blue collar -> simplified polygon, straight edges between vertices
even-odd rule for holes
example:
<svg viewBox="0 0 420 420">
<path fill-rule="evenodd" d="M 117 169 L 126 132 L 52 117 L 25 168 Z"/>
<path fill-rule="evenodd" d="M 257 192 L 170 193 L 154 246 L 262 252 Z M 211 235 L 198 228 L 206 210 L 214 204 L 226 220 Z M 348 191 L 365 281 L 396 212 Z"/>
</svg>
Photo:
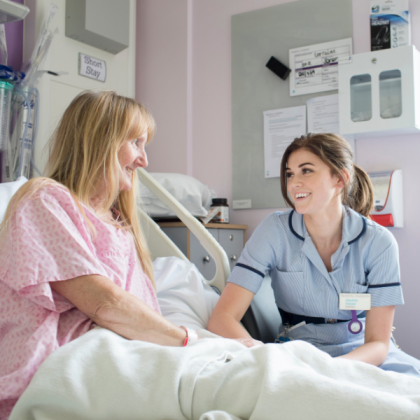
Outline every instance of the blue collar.
<svg viewBox="0 0 420 420">
<path fill-rule="evenodd" d="M 348 207 L 343 206 L 343 213 L 344 217 L 343 219 L 342 242 L 347 242 L 349 245 L 354 243 L 362 237 L 366 231 L 366 218 Z M 289 227 L 292 233 L 300 240 L 305 241 L 305 238 L 309 236 L 305 225 L 303 216 L 294 210 L 292 210 L 289 215 Z"/>
</svg>

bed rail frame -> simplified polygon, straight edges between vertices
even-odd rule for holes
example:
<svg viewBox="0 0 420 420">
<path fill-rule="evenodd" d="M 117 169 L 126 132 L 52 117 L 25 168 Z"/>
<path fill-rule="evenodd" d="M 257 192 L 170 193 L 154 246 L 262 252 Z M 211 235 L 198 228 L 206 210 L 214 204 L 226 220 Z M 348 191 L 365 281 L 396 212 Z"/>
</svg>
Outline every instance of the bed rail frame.
<svg viewBox="0 0 420 420">
<path fill-rule="evenodd" d="M 228 258 L 226 253 L 220 245 L 209 233 L 201 223 L 165 189 L 150 175 L 142 168 L 137 170 L 140 181 L 163 203 L 171 209 L 175 214 L 188 228 L 197 238 L 201 244 L 211 256 L 214 260 L 216 265 L 216 272 L 214 278 L 208 281 L 209 284 L 218 288 L 221 292 L 225 286 L 230 273 L 230 267 Z M 171 255 L 187 260 L 185 256 L 173 242 L 165 235 L 161 229 L 144 211 L 139 208 L 139 216 L 146 238 L 153 259 L 160 257 Z"/>
</svg>

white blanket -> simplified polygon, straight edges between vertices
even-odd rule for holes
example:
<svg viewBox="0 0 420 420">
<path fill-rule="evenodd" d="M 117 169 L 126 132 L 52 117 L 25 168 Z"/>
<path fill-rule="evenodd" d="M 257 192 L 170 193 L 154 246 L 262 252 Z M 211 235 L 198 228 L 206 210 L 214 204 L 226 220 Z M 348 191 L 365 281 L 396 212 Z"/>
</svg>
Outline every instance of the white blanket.
<svg viewBox="0 0 420 420">
<path fill-rule="evenodd" d="M 234 341 L 220 338 L 200 339 L 195 345 L 185 348 L 166 347 L 138 341 L 129 341 L 105 329 L 97 328 L 59 349 L 44 362 L 13 411 L 10 420 L 145 419 L 199 419 L 204 420 L 239 419 L 348 420 L 373 420 L 420 419 L 420 380 L 397 373 L 388 373 L 367 364 L 332 358 L 309 344 L 297 341 L 281 345 L 270 344 L 249 349 Z"/>
<path fill-rule="evenodd" d="M 206 329 L 211 315 L 219 297 L 215 291 L 210 287 L 194 264 L 175 257 L 165 257 L 161 258 L 157 258 L 153 263 L 157 292 L 157 296 L 162 315 L 171 322 L 178 326 L 182 325 L 196 330 L 201 329 Z"/>
</svg>

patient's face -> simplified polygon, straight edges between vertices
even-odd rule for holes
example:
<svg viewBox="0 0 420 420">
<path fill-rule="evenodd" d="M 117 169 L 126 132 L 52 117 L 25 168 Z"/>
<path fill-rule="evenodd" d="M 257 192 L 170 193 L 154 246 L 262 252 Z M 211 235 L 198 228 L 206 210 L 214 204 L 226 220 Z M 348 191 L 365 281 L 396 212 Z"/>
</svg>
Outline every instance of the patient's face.
<svg viewBox="0 0 420 420">
<path fill-rule="evenodd" d="M 330 207 L 341 203 L 341 197 L 340 193 L 343 185 L 341 179 L 334 175 L 331 175 L 331 170 L 318 156 L 305 149 L 300 149 L 290 154 L 287 164 L 287 190 L 295 206 L 297 212 L 301 214 L 313 214 L 322 213 L 329 210 Z"/>
<path fill-rule="evenodd" d="M 147 142 L 147 132 L 138 138 L 124 142 L 120 148 L 118 153 L 118 157 L 120 168 L 119 191 L 128 191 L 131 189 L 132 185 L 133 172 L 138 168 L 145 168 L 148 164 L 147 155 L 145 150 L 145 146 Z"/>
</svg>

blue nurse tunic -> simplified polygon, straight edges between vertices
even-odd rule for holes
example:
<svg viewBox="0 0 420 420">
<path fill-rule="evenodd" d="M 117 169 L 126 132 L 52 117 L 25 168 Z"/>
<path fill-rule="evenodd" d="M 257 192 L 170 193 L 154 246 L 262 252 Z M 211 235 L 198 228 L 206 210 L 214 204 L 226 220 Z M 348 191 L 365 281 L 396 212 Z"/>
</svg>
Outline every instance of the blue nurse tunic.
<svg viewBox="0 0 420 420">
<path fill-rule="evenodd" d="M 328 272 L 306 229 L 303 216 L 293 210 L 272 213 L 259 225 L 246 245 L 228 281 L 248 289 L 255 294 L 259 289 L 265 274 L 269 273 L 277 307 L 294 314 L 328 319 L 351 320 L 351 311 L 339 310 L 339 293 L 370 293 L 372 307 L 404 304 L 400 278 L 398 254 L 398 246 L 393 236 L 388 230 L 343 205 L 342 241 L 331 259 L 332 271 Z M 358 334 L 351 334 L 348 330 L 348 322 L 339 323 L 308 324 L 295 328 L 288 333 L 288 337 L 309 342 L 334 357 L 346 354 L 364 343 L 364 329 Z M 388 357 L 380 367 L 384 369 L 420 376 L 420 361 L 399 350 L 391 339 Z M 364 327 L 365 317 L 360 319 Z"/>
</svg>

